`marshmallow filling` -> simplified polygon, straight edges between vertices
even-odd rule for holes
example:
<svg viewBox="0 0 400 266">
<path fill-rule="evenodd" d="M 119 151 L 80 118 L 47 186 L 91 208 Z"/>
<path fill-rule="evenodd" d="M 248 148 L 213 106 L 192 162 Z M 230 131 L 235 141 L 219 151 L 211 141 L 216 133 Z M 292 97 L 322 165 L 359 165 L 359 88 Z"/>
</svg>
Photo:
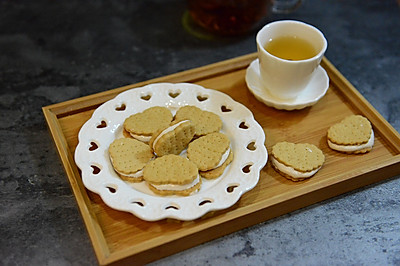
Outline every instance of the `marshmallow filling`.
<svg viewBox="0 0 400 266">
<path fill-rule="evenodd" d="M 173 131 L 175 129 L 181 124 L 187 121 L 190 121 L 188 120 L 184 120 L 179 122 L 178 123 L 168 127 L 165 129 L 158 135 L 154 141 L 152 147 L 154 151 L 154 148 L 161 137 L 162 136 L 169 132 Z"/>
<path fill-rule="evenodd" d="M 158 185 L 150 184 L 158 190 L 163 190 L 176 191 L 180 191 L 192 188 L 194 186 L 198 183 L 200 182 L 200 178 L 198 174 L 196 178 L 191 183 L 185 184 L 166 184 Z"/>
<path fill-rule="evenodd" d="M 287 166 L 282 163 L 281 163 L 273 157 L 272 158 L 272 162 L 277 169 L 281 172 L 286 174 L 294 178 L 307 178 L 313 176 L 321 167 L 318 168 L 308 172 L 302 172 L 295 169 L 293 167 Z"/>
<path fill-rule="evenodd" d="M 130 133 L 131 136 L 136 139 L 143 142 L 149 142 L 152 136 L 150 134 L 149 136 L 143 135 L 139 135 L 132 133 Z"/>
</svg>

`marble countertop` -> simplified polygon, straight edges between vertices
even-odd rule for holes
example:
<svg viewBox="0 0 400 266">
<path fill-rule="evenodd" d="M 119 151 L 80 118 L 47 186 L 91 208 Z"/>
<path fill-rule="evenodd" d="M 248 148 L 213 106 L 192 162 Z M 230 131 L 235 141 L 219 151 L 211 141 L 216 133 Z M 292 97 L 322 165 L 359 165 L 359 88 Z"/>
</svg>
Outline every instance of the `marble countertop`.
<svg viewBox="0 0 400 266">
<path fill-rule="evenodd" d="M 189 34 L 182 26 L 182 17 L 185 11 L 185 1 L 172 0 L 121 1 L 0 1 L 0 196 L 0 265 L 96 265 L 97 261 L 73 194 L 42 114 L 41 107 L 51 104 L 205 65 L 256 51 L 255 32 L 236 38 L 201 39 Z M 398 176 L 382 182 L 307 207 L 156 261 L 153 265 L 393 265 L 400 265 L 400 180 Z M 323 31 L 329 43 L 327 57 L 396 130 L 400 132 L 400 8 L 395 0 L 378 0 L 332 1 L 306 0 L 296 12 L 285 15 L 271 14 L 264 22 L 287 18 L 301 20 L 314 25 Z"/>
</svg>

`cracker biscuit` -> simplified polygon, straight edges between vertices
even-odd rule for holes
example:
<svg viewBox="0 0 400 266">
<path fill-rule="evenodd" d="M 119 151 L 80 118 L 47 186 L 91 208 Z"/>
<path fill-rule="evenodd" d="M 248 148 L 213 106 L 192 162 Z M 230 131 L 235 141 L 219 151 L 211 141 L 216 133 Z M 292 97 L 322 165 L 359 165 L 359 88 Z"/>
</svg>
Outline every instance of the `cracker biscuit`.
<svg viewBox="0 0 400 266">
<path fill-rule="evenodd" d="M 279 142 L 272 147 L 272 154 L 271 162 L 274 169 L 287 178 L 294 181 L 298 181 L 306 179 L 311 177 L 319 171 L 325 161 L 325 157 L 321 150 L 312 144 L 304 143 L 296 144 L 288 142 Z"/>
<path fill-rule="evenodd" d="M 205 178 L 208 179 L 213 179 L 217 178 L 223 174 L 226 168 L 233 160 L 233 153 L 231 150 L 228 157 L 225 161 L 221 166 L 211 170 L 205 171 L 199 171 L 200 175 Z"/>
<path fill-rule="evenodd" d="M 366 153 L 370 151 L 374 143 L 374 133 L 370 121 L 366 118 L 360 115 L 352 115 L 345 118 L 341 121 L 339 123 L 335 124 L 328 129 L 327 136 L 327 141 L 330 148 L 337 151 L 351 154 Z"/>
<path fill-rule="evenodd" d="M 109 153 L 110 159 L 114 169 L 119 175 L 123 180 L 127 181 L 138 182 L 142 181 L 143 169 L 144 167 L 154 156 L 149 146 L 142 142 L 135 139 L 129 138 L 120 138 L 122 139 L 117 139 L 112 142 L 109 147 Z"/>
<path fill-rule="evenodd" d="M 212 112 L 206 111 L 194 106 L 187 105 L 180 108 L 177 111 L 174 118 L 175 121 L 191 120 L 195 127 L 195 133 L 196 137 L 202 136 L 211 133 L 220 131 L 222 127 L 222 121 L 220 117 L 216 114 Z"/>
<path fill-rule="evenodd" d="M 158 156 L 163 156 L 169 154 L 173 154 L 177 155 L 181 153 L 187 147 L 189 143 L 193 138 L 195 131 L 194 125 L 188 120 L 178 122 L 160 130 L 153 134 L 153 136 L 150 141 L 150 146 L 153 150 L 154 154 Z"/>
<path fill-rule="evenodd" d="M 159 157 L 147 164 L 144 169 L 144 179 L 151 190 L 155 193 L 163 196 L 170 195 L 176 195 L 187 196 L 199 190 L 201 185 L 201 180 L 199 176 L 197 166 L 192 162 L 178 155 L 170 154 L 160 157 Z"/>
<path fill-rule="evenodd" d="M 170 110 L 165 107 L 156 106 L 147 109 L 140 113 L 134 114 L 125 119 L 123 126 L 125 131 L 126 131 L 134 138 L 144 142 L 148 142 L 154 133 L 158 130 L 167 126 L 172 122 L 173 116 Z"/>
<path fill-rule="evenodd" d="M 201 137 L 191 142 L 188 147 L 187 152 L 187 156 L 189 160 L 193 161 L 202 172 L 211 170 L 221 166 L 228 157 L 231 152 L 230 145 L 230 141 L 228 137 L 222 133 L 218 132 L 216 133 L 212 133 Z"/>
</svg>

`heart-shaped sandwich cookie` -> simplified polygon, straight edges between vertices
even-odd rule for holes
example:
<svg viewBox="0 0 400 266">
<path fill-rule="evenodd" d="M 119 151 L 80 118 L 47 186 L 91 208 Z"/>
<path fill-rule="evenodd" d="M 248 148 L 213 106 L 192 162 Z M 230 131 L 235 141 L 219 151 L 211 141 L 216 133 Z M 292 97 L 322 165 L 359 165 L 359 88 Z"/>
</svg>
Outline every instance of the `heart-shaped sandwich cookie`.
<svg viewBox="0 0 400 266">
<path fill-rule="evenodd" d="M 123 126 L 125 131 L 127 132 L 134 138 L 144 142 L 149 142 L 153 134 L 160 129 L 164 128 L 170 124 L 173 118 L 171 111 L 165 107 L 156 106 L 147 109 L 140 113 L 134 114 L 125 119 Z"/>
<path fill-rule="evenodd" d="M 186 149 L 190 141 L 192 140 L 195 133 L 195 128 L 191 121 L 187 120 L 184 120 L 163 128 L 154 134 L 149 143 L 152 148 L 155 155 L 159 156 L 163 156 L 169 154 L 173 154 L 178 155 L 185 149 Z"/>
<path fill-rule="evenodd" d="M 321 150 L 312 144 L 305 143 L 301 143 L 297 144 L 288 142 L 279 142 L 272 147 L 272 159 L 271 157 L 272 166 L 281 174 L 285 177 L 293 181 L 300 181 L 311 177 L 318 172 L 318 171 L 322 166 L 325 160 L 325 157 Z"/>
<path fill-rule="evenodd" d="M 211 133 L 220 131 L 222 127 L 222 121 L 220 117 L 216 114 L 212 112 L 206 111 L 194 106 L 187 105 L 180 108 L 177 111 L 174 118 L 174 121 L 191 120 L 195 127 L 195 136 L 197 137 L 205 135 Z"/>
<path fill-rule="evenodd" d="M 147 164 L 144 170 L 144 179 L 151 190 L 155 193 L 163 196 L 174 195 L 187 196 L 198 191 L 201 185 L 201 180 L 199 176 L 197 166 L 189 160 L 178 155 L 169 154 L 161 157 L 159 157 Z"/>
<path fill-rule="evenodd" d="M 218 177 L 223 174 L 226 167 L 232 162 L 233 158 L 233 153 L 230 147 L 230 139 L 224 134 L 219 132 L 217 133 L 212 133 L 201 137 L 191 142 L 188 147 L 187 151 L 187 155 L 188 159 L 192 161 L 196 164 L 199 169 L 201 176 L 208 179 L 213 179 Z"/>
<path fill-rule="evenodd" d="M 114 170 L 118 173 L 121 178 L 126 181 L 139 182 L 143 180 L 143 168 L 154 156 L 149 146 L 142 142 L 135 139 L 129 138 L 120 138 L 122 139 L 117 139 L 112 142 L 109 147 L 109 154 Z"/>
<path fill-rule="evenodd" d="M 374 134 L 371 123 L 368 119 L 360 115 L 352 115 L 345 118 L 341 121 L 339 123 L 335 124 L 328 129 L 327 137 L 327 141 L 330 148 L 337 151 L 345 153 L 365 153 L 369 152 L 372 148 L 374 143 Z"/>
</svg>

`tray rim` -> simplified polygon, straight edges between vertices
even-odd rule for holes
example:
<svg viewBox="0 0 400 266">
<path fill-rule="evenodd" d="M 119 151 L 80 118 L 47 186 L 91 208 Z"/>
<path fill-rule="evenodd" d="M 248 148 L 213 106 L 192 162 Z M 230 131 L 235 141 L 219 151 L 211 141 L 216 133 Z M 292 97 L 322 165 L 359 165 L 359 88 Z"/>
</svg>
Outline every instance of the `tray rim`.
<svg viewBox="0 0 400 266">
<path fill-rule="evenodd" d="M 241 229 L 315 203 L 353 190 L 357 187 L 361 187 L 387 179 L 399 173 L 400 157 L 400 135 L 381 115 L 332 64 L 325 56 L 320 63 L 327 72 L 331 82 L 333 82 L 349 100 L 358 102 L 357 109 L 361 112 L 372 122 L 379 133 L 397 154 L 387 160 L 368 167 L 368 171 L 344 180 L 339 178 L 328 186 L 316 190 L 312 189 L 305 193 L 300 193 L 294 203 L 293 200 L 283 202 L 276 197 L 271 199 L 276 201 L 268 209 L 275 208 L 274 215 L 266 215 L 264 205 L 265 201 L 231 211 L 227 214 L 214 217 L 191 232 L 176 234 L 174 238 L 170 238 L 168 242 L 168 251 L 163 250 L 163 256 L 167 256 L 177 252 L 183 250 L 179 243 L 184 238 L 186 243 L 190 243 L 189 248 L 204 242 L 236 231 Z M 91 203 L 81 179 L 78 169 L 75 164 L 73 154 L 70 150 L 58 119 L 76 113 L 95 108 L 104 102 L 113 98 L 118 94 L 126 90 L 152 83 L 165 82 L 193 82 L 239 70 L 244 69 L 257 57 L 256 52 L 246 55 L 222 61 L 208 65 L 137 83 L 50 105 L 42 108 L 48 127 L 65 170 L 94 249 L 97 258 L 100 264 L 121 263 L 134 258 L 138 261 L 148 262 L 145 257 L 161 246 L 156 243 L 159 239 L 155 239 L 141 247 L 135 246 L 114 252 L 110 251 L 94 212 L 90 207 Z M 213 236 L 206 239 L 200 238 L 198 234 L 205 229 L 213 232 Z M 244 217 L 251 217 L 251 222 L 241 223 L 235 223 L 236 220 Z M 222 224 L 230 229 L 223 232 L 217 230 Z M 333 193 L 333 187 L 340 187 L 340 193 Z M 384 168 L 388 174 L 376 176 Z"/>
</svg>

